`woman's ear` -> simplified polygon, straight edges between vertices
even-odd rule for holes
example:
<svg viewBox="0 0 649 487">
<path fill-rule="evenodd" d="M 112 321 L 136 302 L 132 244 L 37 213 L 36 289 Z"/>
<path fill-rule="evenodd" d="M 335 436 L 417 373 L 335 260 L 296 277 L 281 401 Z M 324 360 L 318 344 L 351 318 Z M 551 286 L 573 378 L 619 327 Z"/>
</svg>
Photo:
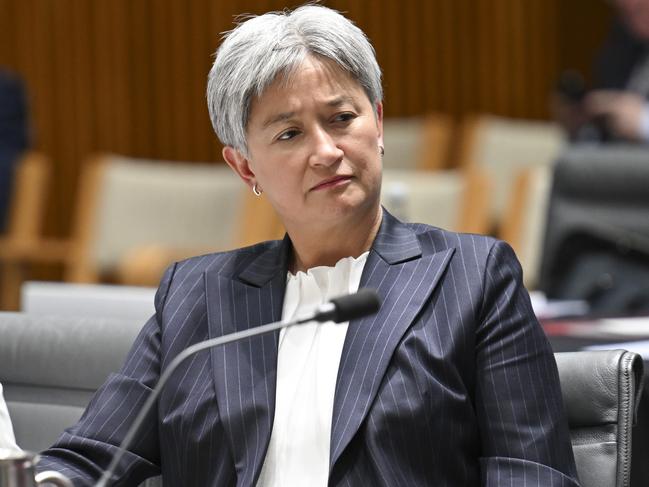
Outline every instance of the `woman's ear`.
<svg viewBox="0 0 649 487">
<path fill-rule="evenodd" d="M 378 133 L 378 144 L 380 147 L 384 147 L 383 132 L 383 107 L 382 102 L 378 102 L 376 108 L 376 118 Z"/>
<path fill-rule="evenodd" d="M 222 151 L 222 154 L 225 161 L 238 176 L 252 189 L 256 181 L 255 175 L 250 166 L 249 161 L 240 151 L 230 146 L 225 146 Z"/>
</svg>

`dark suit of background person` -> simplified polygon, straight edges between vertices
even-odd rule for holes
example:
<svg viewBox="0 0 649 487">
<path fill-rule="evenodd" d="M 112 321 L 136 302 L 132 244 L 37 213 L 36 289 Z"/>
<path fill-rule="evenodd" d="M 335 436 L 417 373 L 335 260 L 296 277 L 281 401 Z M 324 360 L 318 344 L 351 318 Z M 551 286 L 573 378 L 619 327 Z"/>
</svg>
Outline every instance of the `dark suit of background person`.
<svg viewBox="0 0 649 487">
<path fill-rule="evenodd" d="M 602 47 L 598 53 L 593 64 L 593 89 L 604 89 L 625 90 L 633 72 L 649 53 L 649 44 L 635 36 L 619 18 L 614 24 Z M 649 77 L 647 83 L 647 90 L 643 95 L 649 99 Z"/>
<path fill-rule="evenodd" d="M 334 402 L 329 485 L 380 486 L 577 486 L 576 475 L 553 355 L 531 309 L 518 262 L 508 245 L 486 237 L 456 234 L 420 224 L 403 224 L 385 212 L 365 267 L 359 287 L 376 288 L 383 301 L 379 314 L 351 322 L 342 354 Z M 106 466 L 138 410 L 170 360 L 192 343 L 281 319 L 290 242 L 287 238 L 238 250 L 193 258 L 173 265 L 166 273 L 155 298 L 156 314 L 145 325 L 120 373 L 110 377 L 94 398 L 80 422 L 63 434 L 53 447 L 44 453 L 39 468 L 54 468 L 72 477 L 78 485 L 89 485 Z M 260 474 L 271 432 L 275 397 L 278 332 L 199 353 L 176 371 L 119 470 L 119 485 L 132 485 L 162 471 L 165 486 L 253 486 Z"/>
<path fill-rule="evenodd" d="M 649 0 L 613 0 L 619 14 L 594 63 L 592 89 L 587 90 L 579 76 L 563 76 L 558 92 L 552 100 L 556 118 L 561 122 L 574 142 L 618 142 L 649 143 Z"/>
<path fill-rule="evenodd" d="M 29 144 L 28 135 L 27 112 L 25 95 L 22 83 L 17 77 L 0 68 L 0 233 L 5 230 L 8 210 L 15 165 L 22 152 L 26 150 Z"/>
<path fill-rule="evenodd" d="M 597 55 L 593 64 L 593 90 L 607 90 L 634 93 L 645 99 L 645 109 L 649 111 L 649 42 L 638 37 L 619 18 L 614 24 L 603 46 Z M 596 127 L 581 131 L 578 140 L 585 141 L 595 139 L 607 142 L 617 142 L 625 140 L 609 128 L 605 117 Z M 649 134 L 645 133 L 641 138 L 642 142 L 649 143 Z"/>
</svg>

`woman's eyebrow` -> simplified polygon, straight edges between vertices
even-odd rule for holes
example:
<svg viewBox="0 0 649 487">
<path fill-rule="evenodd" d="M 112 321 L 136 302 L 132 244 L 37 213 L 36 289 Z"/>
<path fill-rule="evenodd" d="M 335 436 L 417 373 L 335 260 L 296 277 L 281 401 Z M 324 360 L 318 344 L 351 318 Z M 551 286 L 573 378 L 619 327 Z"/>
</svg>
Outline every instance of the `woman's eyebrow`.
<svg viewBox="0 0 649 487">
<path fill-rule="evenodd" d="M 294 110 L 290 112 L 283 112 L 269 116 L 262 124 L 262 128 L 264 129 L 274 124 L 288 120 L 294 117 L 296 113 Z M 338 107 L 343 105 L 347 103 L 351 104 L 352 106 L 356 106 L 355 102 L 353 97 L 345 95 L 341 95 L 334 98 L 326 102 L 326 105 L 330 107 Z"/>
<path fill-rule="evenodd" d="M 285 121 L 290 119 L 295 116 L 295 112 L 294 111 L 290 112 L 283 112 L 278 114 L 272 115 L 263 122 L 262 127 L 264 129 L 276 123 Z"/>
<path fill-rule="evenodd" d="M 348 103 L 354 106 L 355 106 L 354 98 L 349 96 L 344 95 L 333 98 L 332 100 L 331 100 L 327 102 L 327 105 L 333 107 L 338 107 L 346 103 Z"/>
</svg>

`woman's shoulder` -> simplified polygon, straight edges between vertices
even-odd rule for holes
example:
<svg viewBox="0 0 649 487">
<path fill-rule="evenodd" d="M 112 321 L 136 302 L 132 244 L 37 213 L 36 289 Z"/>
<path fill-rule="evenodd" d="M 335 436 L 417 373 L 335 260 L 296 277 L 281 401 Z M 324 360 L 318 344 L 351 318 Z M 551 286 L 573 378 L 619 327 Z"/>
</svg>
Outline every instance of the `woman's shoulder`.
<svg viewBox="0 0 649 487">
<path fill-rule="evenodd" d="M 425 224 L 415 223 L 406 223 L 415 233 L 420 243 L 425 250 L 436 252 L 449 249 L 454 249 L 464 252 L 470 252 L 476 255 L 489 254 L 492 248 L 501 242 L 497 239 L 491 236 L 479 234 L 456 232 Z"/>
<path fill-rule="evenodd" d="M 253 260 L 267 251 L 275 249 L 281 245 L 281 241 L 277 240 L 261 242 L 253 245 L 229 250 L 208 253 L 187 258 L 174 263 L 174 275 L 202 274 L 207 271 L 215 271 L 221 273 L 226 273 L 230 270 L 233 271 L 248 262 Z"/>
<path fill-rule="evenodd" d="M 233 277 L 237 275 L 251 263 L 260 256 L 266 254 L 270 251 L 279 249 L 282 241 L 267 241 L 246 247 L 223 251 L 203 254 L 180 260 L 169 265 L 161 278 L 156 295 L 156 304 L 166 302 L 169 295 L 178 297 L 183 300 L 192 295 L 198 295 L 205 292 L 204 285 L 207 274 L 214 274 L 226 277 Z"/>
</svg>

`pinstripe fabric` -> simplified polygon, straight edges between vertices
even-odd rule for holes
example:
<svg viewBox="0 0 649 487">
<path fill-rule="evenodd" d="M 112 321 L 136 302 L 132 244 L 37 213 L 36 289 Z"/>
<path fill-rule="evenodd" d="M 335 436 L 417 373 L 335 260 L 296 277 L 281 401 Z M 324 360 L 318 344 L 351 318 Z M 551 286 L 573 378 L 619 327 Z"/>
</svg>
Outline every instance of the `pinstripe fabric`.
<svg viewBox="0 0 649 487">
<path fill-rule="evenodd" d="M 333 486 L 577 486 L 576 476 L 553 356 L 522 287 L 520 267 L 508 245 L 482 236 L 460 235 L 421 225 L 401 224 L 386 212 L 363 273 L 360 285 L 377 289 L 384 302 L 378 315 L 351 322 L 342 354 L 334 402 L 329 484 Z M 156 314 L 143 328 L 122 371 L 109 379 L 98 392 L 80 422 L 61 436 L 56 445 L 45 453 L 39 468 L 56 468 L 73 477 L 77 485 L 88 485 L 106 463 L 160 372 L 178 352 L 194 342 L 280 319 L 290 244 L 287 240 L 183 261 L 167 270 L 156 297 Z M 165 486 L 251 486 L 257 481 L 270 437 L 274 408 L 278 334 L 270 334 L 198 354 L 177 371 L 119 471 L 120 485 L 132 485 L 162 469 Z"/>
</svg>

